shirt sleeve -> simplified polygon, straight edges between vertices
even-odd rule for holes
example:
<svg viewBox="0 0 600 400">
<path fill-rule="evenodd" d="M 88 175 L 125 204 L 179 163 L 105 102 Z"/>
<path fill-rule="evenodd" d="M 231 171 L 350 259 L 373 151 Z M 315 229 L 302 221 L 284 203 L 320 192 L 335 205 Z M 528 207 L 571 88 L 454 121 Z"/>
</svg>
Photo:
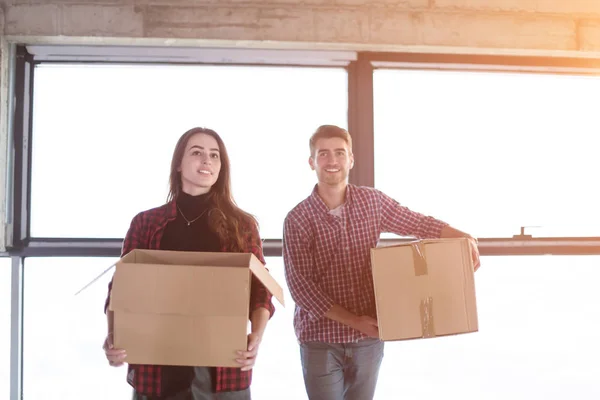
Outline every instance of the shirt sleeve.
<svg viewBox="0 0 600 400">
<path fill-rule="evenodd" d="M 141 239 L 142 225 L 142 214 L 140 213 L 133 218 L 130 224 L 130 226 L 123 242 L 121 253 L 121 257 L 127 254 L 134 249 L 142 247 Z M 108 291 L 104 307 L 104 312 L 106 313 L 109 304 L 113 281 L 112 278 L 108 285 Z"/>
<path fill-rule="evenodd" d="M 267 309 L 272 317 L 275 311 L 275 308 L 272 302 L 272 295 L 260 281 L 252 274 L 250 302 L 250 315 L 255 310 L 261 307 Z M 263 253 L 262 244 L 258 230 L 256 226 L 253 226 L 250 230 L 248 235 L 247 242 L 250 251 L 264 264 L 266 264 Z"/>
<path fill-rule="evenodd" d="M 383 232 L 388 232 L 403 236 L 413 236 L 420 239 L 433 238 L 439 238 L 441 234 L 441 230 L 448 225 L 447 223 L 411 210 L 406 207 L 401 205 L 395 200 L 378 190 L 377 192 L 381 209 L 381 227 Z"/>
<path fill-rule="evenodd" d="M 314 250 L 311 245 L 308 235 L 303 230 L 300 224 L 296 223 L 288 216 L 285 221 L 284 225 L 283 244 L 283 254 L 285 270 L 285 275 L 291 296 L 296 304 L 303 309 L 308 312 L 311 317 L 315 319 L 323 317 L 331 308 L 335 302 L 324 292 L 319 287 L 312 279 L 314 275 L 316 267 L 312 255 Z"/>
</svg>

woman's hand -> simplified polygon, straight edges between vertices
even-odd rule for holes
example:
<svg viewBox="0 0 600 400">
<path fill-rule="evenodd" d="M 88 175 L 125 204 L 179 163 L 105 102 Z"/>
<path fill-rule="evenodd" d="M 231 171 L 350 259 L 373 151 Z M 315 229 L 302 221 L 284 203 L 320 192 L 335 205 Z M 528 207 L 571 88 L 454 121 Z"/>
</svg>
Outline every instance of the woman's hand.
<svg viewBox="0 0 600 400">
<path fill-rule="evenodd" d="M 237 352 L 240 357 L 235 360 L 242 366 L 241 371 L 248 371 L 252 369 L 255 364 L 259 346 L 261 341 L 261 336 L 254 332 L 253 332 L 248 335 L 248 345 L 246 351 L 239 351 Z"/>
<path fill-rule="evenodd" d="M 127 355 L 125 349 L 115 349 L 113 345 L 113 334 L 109 333 L 104 341 L 103 348 L 105 352 L 109 365 L 116 367 L 120 366 L 124 364 Z"/>
</svg>

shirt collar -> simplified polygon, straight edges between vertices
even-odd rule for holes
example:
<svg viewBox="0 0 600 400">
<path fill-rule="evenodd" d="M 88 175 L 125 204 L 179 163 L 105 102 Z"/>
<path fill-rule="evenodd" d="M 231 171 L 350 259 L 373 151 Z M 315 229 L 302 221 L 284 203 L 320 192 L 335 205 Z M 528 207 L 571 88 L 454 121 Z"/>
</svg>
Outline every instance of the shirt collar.
<svg viewBox="0 0 600 400">
<path fill-rule="evenodd" d="M 318 186 L 316 183 L 310 197 L 312 206 L 316 208 L 319 212 L 324 213 L 329 213 L 330 210 L 318 194 Z M 346 196 L 345 201 L 343 204 L 344 206 L 348 206 L 352 204 L 353 186 L 354 185 L 348 184 L 346 190 Z"/>
</svg>

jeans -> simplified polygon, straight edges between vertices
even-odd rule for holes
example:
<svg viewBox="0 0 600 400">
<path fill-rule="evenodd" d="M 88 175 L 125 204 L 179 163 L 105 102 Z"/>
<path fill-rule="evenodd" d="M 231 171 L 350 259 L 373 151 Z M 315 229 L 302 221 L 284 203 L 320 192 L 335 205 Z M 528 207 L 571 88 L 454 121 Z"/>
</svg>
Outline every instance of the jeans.
<svg viewBox="0 0 600 400">
<path fill-rule="evenodd" d="M 314 342 L 304 343 L 300 345 L 301 358 L 305 385 L 309 400 L 372 400 L 374 396 L 378 375 L 384 352 L 384 343 L 378 339 L 367 339 L 354 343 L 326 343 Z"/>
<path fill-rule="evenodd" d="M 194 367 L 194 378 L 191 385 L 191 388 L 183 392 L 170 396 L 158 398 L 152 398 L 134 393 L 133 400 L 251 400 L 250 392 L 250 388 L 239 391 L 214 393 L 212 390 L 212 378 L 209 367 Z"/>
</svg>

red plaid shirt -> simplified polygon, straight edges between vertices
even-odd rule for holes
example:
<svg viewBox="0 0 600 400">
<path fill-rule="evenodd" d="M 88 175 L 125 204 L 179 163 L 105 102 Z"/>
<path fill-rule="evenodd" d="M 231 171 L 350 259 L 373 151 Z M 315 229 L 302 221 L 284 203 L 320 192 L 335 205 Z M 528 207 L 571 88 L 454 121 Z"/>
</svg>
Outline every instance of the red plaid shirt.
<svg viewBox="0 0 600 400">
<path fill-rule="evenodd" d="M 133 220 L 125 238 L 122 249 L 122 256 L 134 249 L 159 249 L 162 237 L 167 223 L 174 220 L 177 216 L 176 203 L 172 201 L 163 206 L 139 213 Z M 154 365 L 141 365 L 129 364 L 128 369 L 127 380 L 134 388 L 138 394 L 149 396 L 166 396 L 174 393 L 164 393 L 162 366 Z M 217 367 L 215 390 L 220 392 L 244 390 L 250 386 L 252 377 L 252 371 L 243 371 L 239 368 L 225 368 Z M 253 276 L 252 281 L 250 303 L 250 313 L 261 307 L 268 309 L 272 317 L 275 310 L 271 300 L 272 296 L 260 282 Z M 248 233 L 246 238 L 244 252 L 251 252 L 265 265 L 262 249 L 262 245 L 257 228 L 253 227 Z M 109 295 L 106 300 L 105 311 L 108 306 L 112 281 L 109 284 Z M 224 244 L 222 251 L 231 251 L 228 244 Z"/>
<path fill-rule="evenodd" d="M 438 238 L 446 223 L 410 210 L 378 190 L 373 188 L 348 185 L 345 203 L 340 207 L 338 216 L 331 212 L 319 196 L 315 187 L 311 195 L 289 212 L 284 223 L 283 252 L 286 279 L 292 297 L 295 302 L 294 326 L 299 342 L 351 343 L 366 338 L 364 334 L 323 315 L 336 303 L 357 315 L 367 315 L 376 318 L 376 310 L 369 249 L 376 248 L 381 233 L 389 232 L 404 236 L 414 236 L 418 238 Z"/>
</svg>

